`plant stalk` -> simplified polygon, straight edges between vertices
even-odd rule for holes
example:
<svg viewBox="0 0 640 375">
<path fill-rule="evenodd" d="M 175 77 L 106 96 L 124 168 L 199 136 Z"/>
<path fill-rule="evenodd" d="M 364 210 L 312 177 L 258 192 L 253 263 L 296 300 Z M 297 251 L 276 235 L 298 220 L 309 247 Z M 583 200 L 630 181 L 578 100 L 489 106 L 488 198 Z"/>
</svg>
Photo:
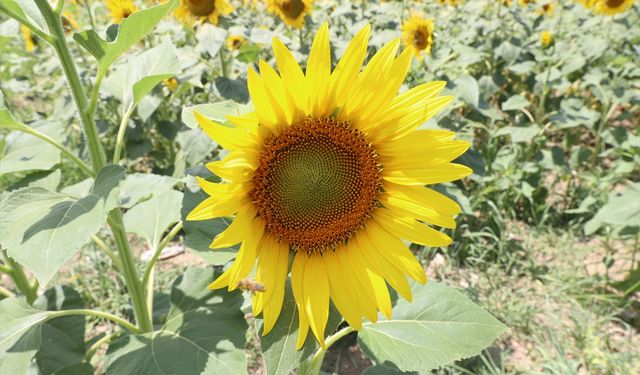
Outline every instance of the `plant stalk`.
<svg viewBox="0 0 640 375">
<path fill-rule="evenodd" d="M 15 285 L 17 290 L 21 292 L 25 297 L 28 303 L 31 304 L 35 301 L 37 297 L 37 293 L 38 285 L 37 280 L 33 285 L 29 280 L 23 270 L 22 266 L 11 258 L 5 253 L 5 258 L 6 264 L 10 267 L 11 271 L 10 275 Z"/>
<path fill-rule="evenodd" d="M 73 98 L 79 113 L 82 127 L 87 143 L 91 159 L 94 174 L 104 166 L 106 158 L 94 123 L 86 110 L 88 106 L 87 99 L 74 62 L 69 50 L 59 16 L 56 14 L 47 0 L 35 0 L 36 4 L 40 11 L 46 23 L 53 38 L 49 41 L 54 48 L 58 56 L 68 83 L 71 89 Z"/>
<path fill-rule="evenodd" d="M 118 249 L 119 257 L 122 263 L 122 273 L 129 293 L 131 297 L 135 318 L 139 328 L 143 332 L 150 332 L 153 328 L 147 307 L 144 287 L 139 278 L 126 233 L 123 223 L 122 214 L 119 207 L 109 212 L 108 221 L 113 233 Z"/>
<path fill-rule="evenodd" d="M 117 165 L 121 157 L 122 151 L 124 144 L 124 138 L 128 122 L 132 114 L 135 107 L 132 103 L 127 110 L 123 115 L 121 122 L 119 126 L 113 158 L 112 163 Z"/>
<path fill-rule="evenodd" d="M 326 339 L 326 349 L 319 348 L 313 355 L 310 359 L 308 368 L 309 370 L 308 375 L 319 375 L 320 373 L 321 365 L 325 355 L 326 351 L 334 344 L 342 338 L 355 331 L 355 329 L 349 326 L 343 328 Z"/>
<path fill-rule="evenodd" d="M 96 310 L 88 309 L 72 309 L 68 310 L 63 310 L 57 311 L 50 315 L 48 319 L 58 318 L 59 317 L 79 315 L 92 316 L 109 320 L 134 333 L 142 333 L 140 329 L 125 319 L 124 319 L 112 314 Z"/>
</svg>

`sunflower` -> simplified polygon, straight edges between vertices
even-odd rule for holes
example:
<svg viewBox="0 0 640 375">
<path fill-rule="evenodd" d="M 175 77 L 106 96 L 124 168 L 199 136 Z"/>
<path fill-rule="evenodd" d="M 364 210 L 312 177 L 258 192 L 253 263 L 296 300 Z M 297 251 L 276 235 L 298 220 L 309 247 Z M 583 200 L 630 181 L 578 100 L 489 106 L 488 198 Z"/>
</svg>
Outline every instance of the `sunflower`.
<svg viewBox="0 0 640 375">
<path fill-rule="evenodd" d="M 501 4 L 508 7 L 512 5 L 512 0 L 501 0 Z"/>
<path fill-rule="evenodd" d="M 527 6 L 529 4 L 534 4 L 538 1 L 536 0 L 519 0 L 520 7 L 521 6 Z"/>
<path fill-rule="evenodd" d="M 413 46 L 416 56 L 420 59 L 422 59 L 422 51 L 428 55 L 430 54 L 433 43 L 433 36 L 434 24 L 432 19 L 425 19 L 414 13 L 411 18 L 404 23 L 402 27 L 402 39 L 404 44 L 408 46 Z"/>
<path fill-rule="evenodd" d="M 72 13 L 68 11 L 63 11 L 62 14 L 61 18 L 63 29 L 65 33 L 70 33 L 74 30 L 75 30 L 79 29 L 79 25 L 73 13 Z"/>
<path fill-rule="evenodd" d="M 304 19 L 305 15 L 310 14 L 312 10 L 313 0 L 266 0 L 268 11 L 277 15 L 287 25 L 297 28 L 301 28 L 304 24 Z"/>
<path fill-rule="evenodd" d="M 547 2 L 547 3 L 542 4 L 538 11 L 539 14 L 548 16 L 552 15 L 555 9 L 555 5 L 551 2 Z"/>
<path fill-rule="evenodd" d="M 24 39 L 25 45 L 25 50 L 28 52 L 32 52 L 35 48 L 37 44 L 35 37 L 31 31 L 28 27 L 24 25 L 20 25 L 20 29 Z"/>
<path fill-rule="evenodd" d="M 109 11 L 111 16 L 114 23 L 120 23 L 124 19 L 128 17 L 139 9 L 137 7 L 132 0 L 106 0 L 106 5 Z"/>
<path fill-rule="evenodd" d="M 234 9 L 227 0 L 181 0 L 181 4 L 174 12 L 175 16 L 182 22 L 191 26 L 197 22 L 208 22 L 217 26 L 220 16 L 225 16 L 234 11 Z"/>
<path fill-rule="evenodd" d="M 423 185 L 456 180 L 471 174 L 470 168 L 450 162 L 468 149 L 468 142 L 453 140 L 453 131 L 416 129 L 448 105 L 452 96 L 438 96 L 446 82 L 424 83 L 397 96 L 412 61 L 413 47 L 409 46 L 396 58 L 400 40 L 393 40 L 378 51 L 361 72 L 361 65 L 367 53 L 370 25 L 359 31 L 332 72 L 329 32 L 325 22 L 315 36 L 304 73 L 287 47 L 276 37 L 273 41 L 274 54 L 279 73 L 263 60 L 259 64 L 260 73 L 248 68 L 248 88 L 255 111 L 238 117 L 228 116 L 232 126 L 221 125 L 195 112 L 199 126 L 216 142 L 230 151 L 224 160 L 209 162 L 206 166 L 224 182 L 214 183 L 198 178 L 201 187 L 209 196 L 189 213 L 186 220 L 203 220 L 235 215 L 229 227 L 212 241 L 211 248 L 225 248 L 241 243 L 235 262 L 208 287 L 235 290 L 257 263 L 256 280 L 265 290 L 253 296 L 253 313 L 264 317 L 264 336 L 272 329 L 280 313 L 291 255 L 291 284 L 299 315 L 298 349 L 305 343 L 309 327 L 323 348 L 330 299 L 349 325 L 361 329 L 363 316 L 375 323 L 378 311 L 391 318 L 391 302 L 386 283 L 408 300 L 412 298 L 407 276 L 421 283 L 427 282 L 424 270 L 402 240 L 435 247 L 449 245 L 451 238 L 426 224 L 455 228 L 454 215 L 461 211 L 456 202 Z"/>
<path fill-rule="evenodd" d="M 632 5 L 633 7 L 634 0 L 594 0 L 592 6 L 595 13 L 613 16 L 614 15 L 622 13 L 628 10 Z"/>
<path fill-rule="evenodd" d="M 541 32 L 540 37 L 540 42 L 543 47 L 546 48 L 552 45 L 553 43 L 553 37 L 551 33 L 549 31 L 545 30 Z"/>
<path fill-rule="evenodd" d="M 229 35 L 226 40 L 226 43 L 227 49 L 231 51 L 240 49 L 241 46 L 245 43 L 245 39 L 243 36 L 239 35 Z"/>
</svg>

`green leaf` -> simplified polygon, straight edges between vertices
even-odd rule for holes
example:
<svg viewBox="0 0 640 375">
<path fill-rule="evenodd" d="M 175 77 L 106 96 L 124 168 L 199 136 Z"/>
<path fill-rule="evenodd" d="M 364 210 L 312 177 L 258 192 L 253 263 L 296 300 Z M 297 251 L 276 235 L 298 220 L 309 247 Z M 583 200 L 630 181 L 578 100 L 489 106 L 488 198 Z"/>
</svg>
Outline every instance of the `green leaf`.
<svg viewBox="0 0 640 375">
<path fill-rule="evenodd" d="M 166 176 L 153 174 L 133 173 L 135 174 L 128 174 L 120 186 L 120 206 L 128 209 L 143 201 L 151 198 L 153 194 L 161 191 L 172 190 L 173 186 L 177 183 L 177 180 L 169 176 Z"/>
<path fill-rule="evenodd" d="M 117 38 L 112 42 L 108 42 L 103 39 L 93 30 L 89 30 L 74 34 L 74 39 L 97 59 L 99 63 L 99 70 L 105 73 L 114 61 L 132 46 L 137 43 L 146 35 L 161 21 L 163 17 L 176 8 L 179 4 L 179 0 L 169 0 L 164 4 L 139 11 L 132 14 L 121 22 Z"/>
<path fill-rule="evenodd" d="M 209 291 L 206 286 L 221 273 L 210 269 L 191 268 L 176 280 L 171 291 L 171 309 L 166 323 L 159 330 L 142 335 L 126 335 L 110 345 L 106 359 L 106 372 L 113 375 L 124 375 L 135 374 L 139 375 L 172 374 L 221 374 L 225 375 L 246 374 L 246 361 L 244 350 L 246 339 L 247 324 L 240 308 L 244 300 L 240 291 L 230 292 L 225 290 Z"/>
<path fill-rule="evenodd" d="M 116 68 L 114 72 L 105 80 L 103 88 L 121 102 L 126 111 L 131 105 L 137 106 L 145 95 L 146 95 L 159 83 L 168 78 L 175 76 L 180 72 L 180 68 L 176 50 L 170 43 L 164 43 L 160 45 L 131 58 L 124 64 Z"/>
<path fill-rule="evenodd" d="M 254 44 L 245 44 L 241 46 L 238 52 L 237 59 L 239 61 L 247 63 L 253 63 L 257 61 L 259 57 L 260 49 L 261 48 Z"/>
<path fill-rule="evenodd" d="M 467 103 L 474 107 L 478 107 L 479 101 L 479 88 L 478 83 L 475 78 L 467 74 L 463 74 L 457 78 L 454 82 L 457 90 L 460 90 L 460 98 Z"/>
<path fill-rule="evenodd" d="M 238 102 L 245 103 L 249 101 L 249 95 L 246 80 L 240 78 L 234 79 L 230 79 L 226 77 L 220 77 L 215 80 L 215 84 L 222 97 L 228 99 Z"/>
<path fill-rule="evenodd" d="M 640 227 L 640 183 L 632 183 L 622 191 L 613 193 L 609 198 L 609 202 L 601 207 L 593 218 L 585 224 L 584 231 L 586 235 L 590 235 L 594 233 L 605 224 L 618 227 Z"/>
<path fill-rule="evenodd" d="M 109 211 L 117 206 L 117 188 L 124 175 L 124 168 L 111 165 L 100 170 L 89 194 L 81 199 L 74 199 L 64 194 L 52 192 L 41 188 L 26 188 L 14 191 L 7 195 L 0 204 L 0 245 L 7 250 L 9 256 L 30 269 L 38 279 L 41 285 L 45 285 L 64 263 L 70 259 L 80 247 L 86 243 L 94 233 L 96 233 L 105 221 Z"/>
<path fill-rule="evenodd" d="M 180 219 L 180 211 L 183 197 L 182 193 L 175 190 L 160 190 L 149 199 L 135 206 L 124 214 L 124 223 L 128 232 L 136 233 L 144 238 L 152 249 L 156 248 L 161 240 L 163 234 L 171 224 L 178 222 Z"/>
<path fill-rule="evenodd" d="M 47 321 L 42 325 L 41 336 L 42 345 L 35 356 L 41 375 L 57 373 L 61 370 L 73 365 L 80 364 L 83 360 L 86 348 L 84 339 L 85 333 L 85 317 L 81 315 L 54 318 Z M 72 309 L 80 309 L 84 307 L 84 303 L 80 294 L 72 288 L 65 286 L 57 286 L 48 290 L 35 301 L 33 306 L 37 309 L 51 311 L 56 311 Z"/>
<path fill-rule="evenodd" d="M 526 61 L 524 62 L 518 63 L 511 66 L 508 69 L 513 72 L 517 74 L 523 75 L 530 72 L 534 69 L 536 65 L 535 61 Z"/>
<path fill-rule="evenodd" d="M 5 140 L 6 144 L 3 151 L 0 150 L 0 175 L 8 173 L 18 172 L 30 170 L 48 170 L 60 162 L 60 151 L 55 147 L 43 140 L 32 135 L 19 131 L 13 131 L 6 136 Z M 39 122 L 31 125 L 34 129 L 55 139 L 60 139 L 62 136 L 62 127 L 56 123 L 45 123 Z M 27 126 L 17 122 L 5 122 L 8 111 L 3 108 L 0 112 L 0 127 L 13 128 L 23 127 L 27 128 Z M 14 119 L 8 115 L 10 120 Z"/>
<path fill-rule="evenodd" d="M 20 23 L 24 23 L 29 21 L 38 26 L 40 30 L 45 31 L 45 23 L 38 8 L 34 1 L 22 0 L 0 0 L 0 9 L 4 8 L 11 12 L 17 18 Z"/>
<path fill-rule="evenodd" d="M 517 143 L 526 143 L 531 141 L 535 136 L 539 134 L 541 130 L 539 126 L 535 125 L 531 125 L 529 126 L 508 126 L 501 128 L 496 132 L 496 136 L 500 136 L 507 135 L 511 137 L 512 142 Z"/>
<path fill-rule="evenodd" d="M 22 374 L 27 373 L 27 368 L 32 365 L 34 358 L 38 368 L 38 373 L 45 375 L 56 373 L 68 367 L 82 362 L 85 351 L 84 333 L 85 327 L 85 316 L 71 316 L 55 318 L 56 312 L 69 309 L 82 308 L 84 304 L 79 293 L 68 287 L 59 286 L 48 290 L 35 301 L 33 307 L 29 306 L 23 298 L 14 297 L 0 301 L 0 374 Z"/>
<path fill-rule="evenodd" d="M 463 294 L 440 283 L 430 282 L 425 286 L 414 284 L 412 288 L 414 297 L 411 303 L 401 299 L 393 310 L 393 320 L 365 323 L 358 337 L 360 344 L 366 354 L 380 364 L 391 362 L 403 371 L 423 371 L 449 364 L 457 360 L 477 355 L 507 328 L 487 312 L 472 302 Z"/>
<path fill-rule="evenodd" d="M 525 108 L 531 104 L 527 99 L 520 95 L 514 95 L 501 104 L 501 109 L 504 111 L 516 111 Z"/>
<path fill-rule="evenodd" d="M 201 257 L 211 264 L 217 265 L 221 265 L 226 263 L 236 256 L 237 248 L 213 249 L 208 248 L 215 236 L 225 230 L 229 224 L 229 220 L 221 218 L 201 221 L 190 221 L 186 220 L 186 216 L 202 201 L 208 197 L 201 189 L 195 192 L 185 189 L 182 205 L 181 215 L 184 225 L 184 229 L 186 236 L 186 244 L 188 249 Z"/>
<path fill-rule="evenodd" d="M 212 120 L 222 124 L 230 124 L 226 117 L 228 115 L 239 116 L 250 111 L 251 107 L 247 105 L 240 104 L 230 100 L 214 103 L 197 105 L 185 107 L 182 109 L 181 118 L 183 123 L 190 128 L 194 129 L 198 127 L 198 125 L 193 112 L 197 112 Z"/>
<path fill-rule="evenodd" d="M 288 375 L 303 361 L 316 351 L 319 346 L 316 341 L 311 332 L 308 333 L 307 339 L 303 347 L 299 351 L 295 348 L 298 335 L 298 313 L 290 284 L 287 280 L 282 309 L 276 323 L 273 328 L 268 334 L 263 336 L 261 333 L 263 322 L 261 318 L 255 319 L 256 329 L 260 335 L 260 341 L 267 374 L 274 375 Z M 325 330 L 325 336 L 329 335 L 336 330 L 342 318 L 332 306 L 327 326 Z"/>
</svg>

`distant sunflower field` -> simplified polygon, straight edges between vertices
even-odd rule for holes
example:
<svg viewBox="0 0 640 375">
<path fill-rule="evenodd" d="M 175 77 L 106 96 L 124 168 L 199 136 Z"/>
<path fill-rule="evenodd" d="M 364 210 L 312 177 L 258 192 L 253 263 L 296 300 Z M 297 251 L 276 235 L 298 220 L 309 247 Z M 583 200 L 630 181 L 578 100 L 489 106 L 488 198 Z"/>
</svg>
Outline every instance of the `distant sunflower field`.
<svg viewBox="0 0 640 375">
<path fill-rule="evenodd" d="M 0 375 L 167 374 L 350 374 L 640 374 L 640 6 L 636 0 L 441 0 L 435 1 L 237 0 L 0 0 Z"/>
</svg>

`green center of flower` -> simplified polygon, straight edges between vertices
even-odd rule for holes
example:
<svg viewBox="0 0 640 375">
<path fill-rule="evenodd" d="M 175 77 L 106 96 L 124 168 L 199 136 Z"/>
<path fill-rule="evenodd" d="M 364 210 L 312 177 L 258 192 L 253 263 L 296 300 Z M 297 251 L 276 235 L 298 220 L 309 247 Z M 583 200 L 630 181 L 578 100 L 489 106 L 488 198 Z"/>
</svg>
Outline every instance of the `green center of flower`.
<svg viewBox="0 0 640 375">
<path fill-rule="evenodd" d="M 258 209 L 258 214 L 264 218 L 268 230 L 295 249 L 311 252 L 334 248 L 341 243 L 346 242 L 356 229 L 362 226 L 377 203 L 377 197 L 381 189 L 380 178 L 380 169 L 375 151 L 361 132 L 331 118 L 317 120 L 308 119 L 283 131 L 280 135 L 269 140 L 266 144 L 254 177 L 254 186 L 252 198 Z"/>
<path fill-rule="evenodd" d="M 291 0 L 289 1 L 285 1 L 280 4 L 280 7 L 282 11 L 288 18 L 293 19 L 297 19 L 304 10 L 304 3 L 300 0 Z"/>
<path fill-rule="evenodd" d="M 192 14 L 196 16 L 206 16 L 214 12 L 215 6 L 215 0 L 186 0 L 186 5 L 190 12 Z"/>
</svg>

